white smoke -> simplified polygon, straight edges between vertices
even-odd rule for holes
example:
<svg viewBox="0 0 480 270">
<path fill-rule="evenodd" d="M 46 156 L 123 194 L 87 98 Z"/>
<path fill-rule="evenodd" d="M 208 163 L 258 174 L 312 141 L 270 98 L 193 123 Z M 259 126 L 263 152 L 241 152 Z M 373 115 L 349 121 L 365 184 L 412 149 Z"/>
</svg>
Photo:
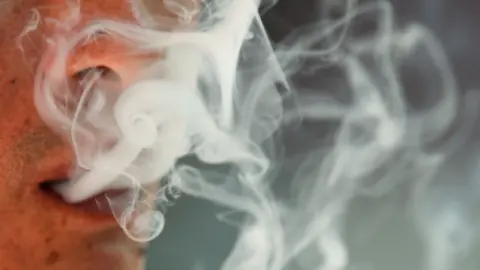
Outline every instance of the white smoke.
<svg viewBox="0 0 480 270">
<path fill-rule="evenodd" d="M 355 197 L 388 195 L 396 186 L 407 183 L 411 190 L 415 221 L 425 238 L 427 253 L 426 270 L 454 269 L 457 249 L 469 247 L 467 242 L 461 248 L 448 242 L 452 233 L 468 239 L 473 232 L 463 203 L 433 194 L 445 186 L 436 180 L 437 171 L 458 145 L 463 142 L 473 124 L 465 121 L 452 136 L 455 119 L 472 120 L 476 107 L 476 96 L 468 95 L 466 99 L 458 90 L 447 60 L 437 40 L 428 30 L 418 24 L 396 26 L 391 4 L 383 1 L 371 1 L 361 4 L 351 1 L 323 1 L 323 10 L 341 9 L 342 15 L 299 29 L 280 44 L 271 44 L 257 10 L 270 8 L 275 3 L 250 0 L 211 0 L 200 5 L 195 1 L 164 1 L 166 7 L 181 19 L 175 22 L 155 13 L 154 2 L 132 0 L 132 9 L 142 27 L 117 21 L 97 20 L 80 30 L 64 22 L 50 42 L 52 46 L 39 68 L 36 87 L 36 100 L 39 112 L 52 127 L 70 138 L 77 155 L 77 167 L 70 182 L 59 187 L 58 192 L 69 202 L 79 202 L 99 190 L 129 187 L 133 191 L 125 196 L 108 198 L 113 212 L 126 233 L 136 241 L 149 241 L 162 232 L 166 207 L 181 193 L 209 200 L 243 214 L 238 240 L 221 269 L 230 270 L 322 269 L 327 270 L 351 269 L 349 252 L 344 233 L 345 217 Z M 166 57 L 146 64 L 137 82 L 128 86 L 108 83 L 109 77 L 94 70 L 84 75 L 78 86 L 73 86 L 67 72 L 67 62 L 74 48 L 92 39 L 98 33 L 126 44 L 138 54 L 162 52 Z M 329 124 L 329 136 L 291 156 L 281 140 L 285 130 L 300 126 L 304 121 Z M 429 95 L 430 107 L 419 109 L 410 104 L 401 77 L 402 69 L 417 65 L 426 89 L 415 89 Z M 292 174 L 290 195 L 287 199 L 273 192 L 280 171 Z M 228 173 L 181 163 L 178 159 L 192 155 L 205 164 L 230 166 Z M 355 28 L 366 21 L 375 23 L 371 30 L 360 32 Z M 145 186 L 160 182 L 159 194 L 149 194 Z M 321 87 L 301 86 L 306 81 L 326 81 Z M 326 80 L 330 69 L 336 70 L 335 80 Z M 154 195 L 158 205 L 150 204 L 148 198 Z M 296 136 L 301 137 L 302 129 L 296 129 Z"/>
</svg>

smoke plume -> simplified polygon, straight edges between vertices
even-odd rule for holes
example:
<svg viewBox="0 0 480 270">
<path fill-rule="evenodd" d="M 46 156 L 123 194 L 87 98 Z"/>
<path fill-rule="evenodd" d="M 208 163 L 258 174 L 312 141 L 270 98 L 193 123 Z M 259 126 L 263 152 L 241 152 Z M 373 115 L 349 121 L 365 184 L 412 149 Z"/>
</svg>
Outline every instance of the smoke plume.
<svg viewBox="0 0 480 270">
<path fill-rule="evenodd" d="M 424 242 L 425 270 L 457 269 L 457 261 L 473 245 L 475 221 L 472 217 L 479 187 L 475 180 L 460 180 L 452 186 L 458 176 L 444 165 L 471 134 L 477 109 L 477 96 L 472 92 L 463 92 L 458 89 L 448 61 L 439 42 L 428 29 L 419 24 L 397 25 L 391 3 L 383 1 L 320 1 L 324 15 L 316 23 L 294 30 L 283 42 L 272 44 L 259 16 L 274 5 L 275 1 L 243 0 L 180 1 L 164 0 L 165 7 L 180 19 L 174 20 L 157 14 L 153 1 L 131 0 L 131 6 L 139 25 L 110 20 L 95 20 L 80 30 L 74 26 L 81 14 L 73 6 L 71 20 L 58 24 L 58 34 L 49 39 L 51 46 L 39 67 L 36 83 L 36 105 L 44 120 L 70 140 L 75 150 L 77 162 L 70 181 L 57 189 L 67 202 L 75 203 L 101 190 L 116 188 L 130 188 L 128 195 L 108 197 L 109 204 L 120 225 L 131 238 L 140 241 L 148 241 L 159 235 L 166 221 L 164 215 L 177 197 L 183 194 L 209 200 L 242 215 L 240 220 L 223 218 L 239 229 L 238 240 L 221 268 L 227 270 L 321 269 L 326 270 L 354 269 L 345 233 L 346 216 L 358 198 L 387 196 L 399 188 L 407 190 L 410 216 Z M 67 71 L 67 62 L 76 47 L 91 41 L 99 33 L 129 47 L 136 54 L 160 53 L 164 56 L 145 64 L 137 81 L 127 86 L 109 82 L 109 76 L 99 69 L 88 70 L 73 85 Z M 278 180 L 289 176 L 287 195 L 277 191 Z M 411 95 L 425 96 L 427 105 L 421 106 L 412 101 Z M 315 144 L 301 145 L 304 136 L 315 137 Z M 201 166 L 181 161 L 186 157 L 195 157 Z M 152 194 L 146 187 L 159 184 L 158 193 Z M 409 85 L 406 73 L 417 82 L 414 90 Z M 308 125 L 320 127 L 322 132 L 308 130 Z M 286 144 L 287 138 L 297 142 Z"/>
</svg>

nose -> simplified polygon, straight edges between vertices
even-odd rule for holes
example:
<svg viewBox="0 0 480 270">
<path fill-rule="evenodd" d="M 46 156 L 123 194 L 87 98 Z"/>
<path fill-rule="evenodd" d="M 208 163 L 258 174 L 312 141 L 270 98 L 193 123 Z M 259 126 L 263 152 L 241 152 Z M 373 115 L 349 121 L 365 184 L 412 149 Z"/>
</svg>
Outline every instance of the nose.
<svg viewBox="0 0 480 270">
<path fill-rule="evenodd" d="M 115 84 L 113 88 L 121 91 L 137 81 L 144 75 L 143 70 L 152 62 L 158 59 L 162 55 L 158 54 L 141 54 L 119 41 L 107 36 L 99 36 L 92 41 L 76 47 L 70 52 L 66 65 L 66 74 L 74 84 L 76 80 L 80 80 L 89 70 L 100 70 L 103 77 L 108 79 L 101 82 Z M 70 172 L 66 169 L 74 167 L 76 160 L 74 159 L 75 155 L 71 149 L 73 147 L 65 147 L 55 153 L 50 155 L 39 163 L 39 170 L 44 177 L 40 179 L 41 183 L 50 182 L 67 179 Z M 104 145 L 115 144 L 115 140 L 111 142 L 107 141 Z M 58 130 L 56 126 L 52 126 L 54 130 Z M 61 133 L 68 132 L 67 130 L 63 130 Z M 49 73 L 55 73 L 53 69 Z M 103 141 L 103 137 L 98 140 Z"/>
<path fill-rule="evenodd" d="M 87 70 L 100 68 L 108 74 L 122 89 L 125 89 L 136 81 L 141 79 L 144 74 L 143 72 L 147 66 L 157 59 L 161 58 L 161 53 L 140 53 L 132 48 L 119 41 L 107 36 L 103 36 L 96 39 L 88 44 L 75 48 L 70 57 L 67 64 L 67 74 L 73 77 Z"/>
</svg>

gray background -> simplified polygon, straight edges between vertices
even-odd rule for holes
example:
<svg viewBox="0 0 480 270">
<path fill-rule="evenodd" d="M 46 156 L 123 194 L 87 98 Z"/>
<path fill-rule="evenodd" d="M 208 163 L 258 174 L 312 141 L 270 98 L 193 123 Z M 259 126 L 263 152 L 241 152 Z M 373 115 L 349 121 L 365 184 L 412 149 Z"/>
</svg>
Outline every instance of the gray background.
<svg viewBox="0 0 480 270">
<path fill-rule="evenodd" d="M 227 225 L 218 222 L 215 216 L 221 209 L 207 202 L 183 196 L 168 212 L 165 230 L 149 247 L 147 270 L 188 270 L 201 265 L 207 270 L 216 270 L 228 253 L 235 238 L 235 230 Z M 355 242 L 353 255 L 360 268 L 388 270 L 401 269 L 420 269 L 419 262 L 422 255 L 420 241 L 414 233 L 414 228 L 406 222 L 407 216 L 396 214 L 404 210 L 396 208 L 394 204 L 385 204 L 382 197 L 377 200 L 359 200 L 348 219 L 348 227 L 362 228 L 362 234 L 349 233 L 346 237 Z M 441 40 L 452 62 L 461 88 L 469 88 L 480 84 L 480 56 L 477 52 L 480 48 L 480 1 L 473 0 L 393 0 L 399 21 L 419 21 L 431 28 Z M 304 24 L 315 18 L 315 12 L 319 12 L 314 0 L 280 0 L 278 5 L 263 16 L 268 31 L 274 40 L 279 40 L 296 26 Z M 459 266 L 459 270 L 480 269 L 480 265 L 467 258 L 465 265 Z M 401 190 L 389 197 L 388 201 L 401 200 L 403 196 Z M 380 222 L 373 223 L 373 217 Z M 480 256 L 480 251 L 473 255 Z"/>
</svg>

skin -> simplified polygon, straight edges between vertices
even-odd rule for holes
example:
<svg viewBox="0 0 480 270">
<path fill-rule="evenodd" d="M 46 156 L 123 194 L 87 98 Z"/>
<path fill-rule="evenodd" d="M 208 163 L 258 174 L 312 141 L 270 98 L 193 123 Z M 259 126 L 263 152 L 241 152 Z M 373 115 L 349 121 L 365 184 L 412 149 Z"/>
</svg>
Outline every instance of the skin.
<svg viewBox="0 0 480 270">
<path fill-rule="evenodd" d="M 34 71 L 46 47 L 44 36 L 49 36 L 53 30 L 47 24 L 43 24 L 36 30 L 23 39 L 23 53 L 17 46 L 16 39 L 30 18 L 32 9 L 39 9 L 42 18 L 62 18 L 68 10 L 64 0 L 12 0 L 1 5 L 0 28 L 0 67 L 1 73 L 0 80 L 0 213 L 3 223 L 0 227 L 0 270 L 27 270 L 31 269 L 66 270 L 83 270 L 90 269 L 101 270 L 142 269 L 143 255 L 140 247 L 126 237 L 110 214 L 92 211 L 81 205 L 69 205 L 53 194 L 40 189 L 39 184 L 49 179 L 64 177 L 74 161 L 72 151 L 69 145 L 43 123 L 36 111 L 33 99 L 33 89 Z M 122 56 L 122 47 L 110 41 L 99 41 L 99 43 L 82 47 L 71 57 L 69 64 L 69 71 L 72 75 L 85 68 L 101 65 L 106 66 L 115 71 L 121 80 L 128 82 L 132 71 L 126 72 L 125 65 L 135 63 L 136 59 Z M 125 0 L 82 0 L 82 24 L 94 18 L 116 18 L 135 22 Z M 168 13 L 160 5 L 159 12 Z"/>
</svg>

